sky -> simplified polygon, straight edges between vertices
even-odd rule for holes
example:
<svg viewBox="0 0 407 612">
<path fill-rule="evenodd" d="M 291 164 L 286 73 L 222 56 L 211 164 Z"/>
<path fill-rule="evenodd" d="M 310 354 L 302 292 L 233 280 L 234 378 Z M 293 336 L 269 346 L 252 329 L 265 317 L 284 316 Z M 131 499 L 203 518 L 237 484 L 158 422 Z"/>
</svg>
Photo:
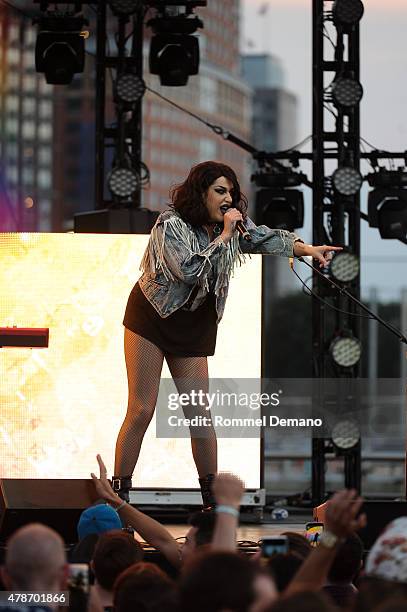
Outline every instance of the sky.
<svg viewBox="0 0 407 612">
<path fill-rule="evenodd" d="M 365 91 L 361 104 L 361 136 L 377 148 L 393 151 L 407 151 L 407 2 L 403 0 L 364 0 L 365 12 L 360 24 L 360 48 L 361 82 Z M 281 59 L 285 70 L 286 88 L 298 96 L 299 110 L 296 143 L 312 133 L 311 98 L 312 76 L 312 0 L 241 0 L 241 49 L 247 53 L 273 53 Z M 377 229 L 369 228 L 366 222 L 362 222 L 362 264 L 361 279 L 364 296 L 368 293 L 371 287 L 377 287 L 381 301 L 399 299 L 402 286 L 407 288 L 407 245 L 391 240 L 382 240 Z M 311 240 L 312 213 L 309 198 L 306 213 L 306 226 L 301 232 L 307 240 Z M 362 210 L 367 211 L 366 187 L 362 193 Z M 363 166 L 362 173 L 367 174 L 370 168 Z M 311 176 L 309 165 L 303 169 Z M 263 15 L 259 11 L 263 6 Z"/>
</svg>

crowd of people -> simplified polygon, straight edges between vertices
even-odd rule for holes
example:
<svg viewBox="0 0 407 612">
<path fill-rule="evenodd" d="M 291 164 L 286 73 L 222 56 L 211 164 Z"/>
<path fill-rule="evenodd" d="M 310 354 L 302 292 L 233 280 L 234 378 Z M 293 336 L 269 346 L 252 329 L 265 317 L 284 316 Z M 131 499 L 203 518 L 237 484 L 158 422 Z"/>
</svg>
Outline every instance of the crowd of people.
<svg viewBox="0 0 407 612">
<path fill-rule="evenodd" d="M 363 501 L 354 491 L 344 490 L 336 493 L 327 504 L 323 538 L 316 548 L 302 534 L 286 532 L 289 552 L 263 556 L 262 551 L 249 555 L 237 549 L 238 512 L 245 487 L 238 477 L 229 473 L 219 473 L 212 486 L 217 508 L 210 512 L 198 512 L 193 515 L 184 541 L 181 546 L 163 525 L 121 499 L 111 488 L 102 459 L 98 456 L 100 476 L 92 475 L 100 501 L 84 511 L 78 525 L 78 544 L 68 554 L 61 536 L 45 525 L 32 523 L 17 530 L 9 539 L 1 575 L 4 590 L 11 593 L 28 592 L 53 594 L 70 593 L 70 609 L 75 612 L 331 612 L 338 610 L 361 612 L 397 612 L 407 609 L 407 517 L 398 518 L 387 526 L 364 560 L 363 545 L 356 532 L 366 524 L 366 517 L 359 512 Z M 66 602 L 55 596 L 53 600 L 32 603 L 20 602 L 17 609 L 55 610 Z M 144 552 L 141 539 L 161 553 L 154 563 L 143 560 Z M 72 581 L 72 568 L 83 570 L 79 580 Z M 16 609 L 16 605 L 1 599 L 3 608 Z M 88 569 L 92 578 L 88 586 Z"/>
</svg>

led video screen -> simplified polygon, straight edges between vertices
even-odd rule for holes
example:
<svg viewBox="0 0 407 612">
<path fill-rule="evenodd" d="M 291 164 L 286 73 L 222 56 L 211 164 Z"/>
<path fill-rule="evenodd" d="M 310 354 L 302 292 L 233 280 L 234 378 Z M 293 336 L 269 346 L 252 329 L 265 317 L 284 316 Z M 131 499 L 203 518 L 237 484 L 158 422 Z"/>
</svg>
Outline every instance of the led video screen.
<svg viewBox="0 0 407 612">
<path fill-rule="evenodd" d="M 147 235 L 33 234 L 0 234 L 0 327 L 49 328 L 49 348 L 0 348 L 0 444 L 1 452 L 0 477 L 17 478 L 86 478 L 97 468 L 95 456 L 100 452 L 112 474 L 116 436 L 126 411 L 127 385 L 123 348 L 123 315 L 129 293 L 139 275 L 139 265 L 148 239 Z M 261 256 L 253 256 L 234 272 L 224 318 L 219 327 L 216 355 L 209 358 L 210 376 L 218 378 L 260 378 L 261 358 Z M 197 477 L 188 439 L 156 438 L 154 419 L 145 437 L 133 481 L 136 487 L 197 488 Z M 260 439 L 219 439 L 219 469 L 237 472 L 251 489 L 260 485 Z M 162 377 L 171 376 L 165 365 Z"/>
</svg>

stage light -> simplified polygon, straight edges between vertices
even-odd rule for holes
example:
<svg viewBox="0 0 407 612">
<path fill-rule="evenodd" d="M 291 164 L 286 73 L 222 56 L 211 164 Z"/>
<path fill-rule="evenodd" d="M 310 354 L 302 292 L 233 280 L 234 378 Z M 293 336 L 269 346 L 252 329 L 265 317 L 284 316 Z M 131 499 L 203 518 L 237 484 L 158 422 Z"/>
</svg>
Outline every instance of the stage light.
<svg viewBox="0 0 407 612">
<path fill-rule="evenodd" d="M 347 334 L 335 337 L 332 341 L 329 350 L 333 360 L 339 366 L 343 368 L 350 368 L 356 365 L 360 359 L 362 350 L 360 341 L 351 335 Z"/>
<path fill-rule="evenodd" d="M 129 72 L 120 75 L 117 79 L 115 85 L 115 92 L 117 101 L 130 107 L 139 102 L 142 98 L 146 90 L 146 86 L 143 79 L 137 75 Z"/>
<path fill-rule="evenodd" d="M 332 442 L 339 450 L 344 451 L 351 450 L 359 443 L 360 437 L 360 429 L 358 423 L 351 419 L 345 419 L 335 424 L 332 430 L 331 435 Z"/>
<path fill-rule="evenodd" d="M 367 180 L 370 186 L 375 187 L 407 187 L 407 167 L 401 167 L 394 170 L 388 170 L 382 167 L 379 170 L 368 175 L 367 176 Z"/>
<path fill-rule="evenodd" d="M 336 25 L 347 27 L 356 25 L 362 17 L 364 12 L 364 7 L 361 0 L 335 0 L 332 8 L 333 20 Z"/>
<path fill-rule="evenodd" d="M 405 199 L 387 197 L 387 200 L 383 202 L 378 214 L 380 236 L 384 239 L 397 239 L 407 243 L 407 204 Z"/>
<path fill-rule="evenodd" d="M 333 257 L 330 266 L 330 271 L 333 277 L 338 281 L 342 283 L 350 283 L 358 277 L 360 269 L 360 264 L 357 256 L 349 252 L 340 252 Z"/>
<path fill-rule="evenodd" d="M 276 189 L 261 189 L 256 194 L 256 223 L 259 225 L 266 225 L 271 228 L 287 230 L 291 232 L 303 226 L 304 218 L 304 200 L 302 191 L 293 189 L 274 188 Z"/>
<path fill-rule="evenodd" d="M 143 5 L 143 0 L 109 0 L 109 5 L 114 15 L 119 16 L 128 16 L 133 14 L 137 12 Z"/>
<path fill-rule="evenodd" d="M 189 76 L 198 74 L 200 57 L 198 40 L 195 36 L 175 34 L 158 34 L 152 38 L 150 49 L 150 73 L 159 75 L 161 85 L 166 86 L 183 86 L 187 84 Z"/>
<path fill-rule="evenodd" d="M 369 193 L 368 200 L 368 212 L 369 226 L 378 228 L 382 239 L 398 239 L 404 242 L 407 242 L 407 190 L 399 188 L 388 189 L 376 189 Z"/>
<path fill-rule="evenodd" d="M 363 97 L 363 88 L 359 81 L 349 78 L 337 78 L 332 85 L 332 95 L 333 101 L 337 107 L 349 108 L 357 105 Z"/>
<path fill-rule="evenodd" d="M 161 86 L 183 86 L 187 84 L 189 76 L 198 74 L 200 61 L 199 42 L 197 37 L 192 35 L 199 28 L 203 28 L 203 23 L 197 16 L 189 17 L 186 13 L 175 16 L 162 15 L 148 21 L 147 25 L 152 28 L 154 35 L 151 40 L 149 60 L 150 72 L 159 75 Z"/>
<path fill-rule="evenodd" d="M 399 168 L 398 170 L 390 171 L 381 168 L 379 172 L 372 173 L 368 177 L 368 181 L 370 185 L 376 188 L 371 191 L 368 196 L 368 218 L 370 227 L 378 227 L 382 239 L 397 239 L 407 243 L 407 189 L 405 188 L 407 184 L 407 173 L 405 168 Z"/>
<path fill-rule="evenodd" d="M 41 17 L 37 24 L 39 29 L 36 42 L 35 55 L 36 72 L 45 74 L 47 84 L 71 84 L 74 74 L 83 72 L 85 59 L 85 42 L 86 32 L 82 31 L 83 25 L 89 23 L 84 18 L 58 14 L 57 16 L 51 16 Z"/>
<path fill-rule="evenodd" d="M 140 187 L 141 181 L 139 176 L 133 169 L 125 168 L 127 167 L 115 166 L 108 177 L 108 187 L 113 195 L 119 198 L 127 198 L 132 196 Z"/>
<path fill-rule="evenodd" d="M 351 196 L 358 193 L 363 183 L 363 178 L 359 172 L 354 168 L 347 166 L 341 166 L 332 174 L 332 182 L 333 186 L 338 193 L 345 196 Z"/>
</svg>

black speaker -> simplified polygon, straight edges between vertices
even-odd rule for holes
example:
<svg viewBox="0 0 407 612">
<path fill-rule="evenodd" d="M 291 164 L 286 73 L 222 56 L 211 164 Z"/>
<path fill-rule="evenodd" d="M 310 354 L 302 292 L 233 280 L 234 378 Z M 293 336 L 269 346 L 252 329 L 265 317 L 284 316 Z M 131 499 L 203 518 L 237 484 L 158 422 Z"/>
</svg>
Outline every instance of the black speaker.
<svg viewBox="0 0 407 612">
<path fill-rule="evenodd" d="M 141 208 L 135 209 L 126 208 L 122 209 L 104 209 L 74 214 L 74 229 L 75 233 L 86 233 L 149 234 L 159 215 L 159 212 Z"/>
<path fill-rule="evenodd" d="M 366 514 L 367 518 L 367 526 L 358 532 L 364 544 L 365 550 L 370 550 L 374 543 L 388 523 L 401 516 L 407 516 L 407 501 L 369 500 L 364 502 L 361 512 Z"/>
<path fill-rule="evenodd" d="M 54 529 L 60 534 L 67 544 L 71 544 L 77 541 L 77 525 L 81 512 L 98 500 L 93 481 L 84 479 L 0 479 L 0 542 L 4 543 L 17 528 L 32 522 L 40 522 Z"/>
</svg>

